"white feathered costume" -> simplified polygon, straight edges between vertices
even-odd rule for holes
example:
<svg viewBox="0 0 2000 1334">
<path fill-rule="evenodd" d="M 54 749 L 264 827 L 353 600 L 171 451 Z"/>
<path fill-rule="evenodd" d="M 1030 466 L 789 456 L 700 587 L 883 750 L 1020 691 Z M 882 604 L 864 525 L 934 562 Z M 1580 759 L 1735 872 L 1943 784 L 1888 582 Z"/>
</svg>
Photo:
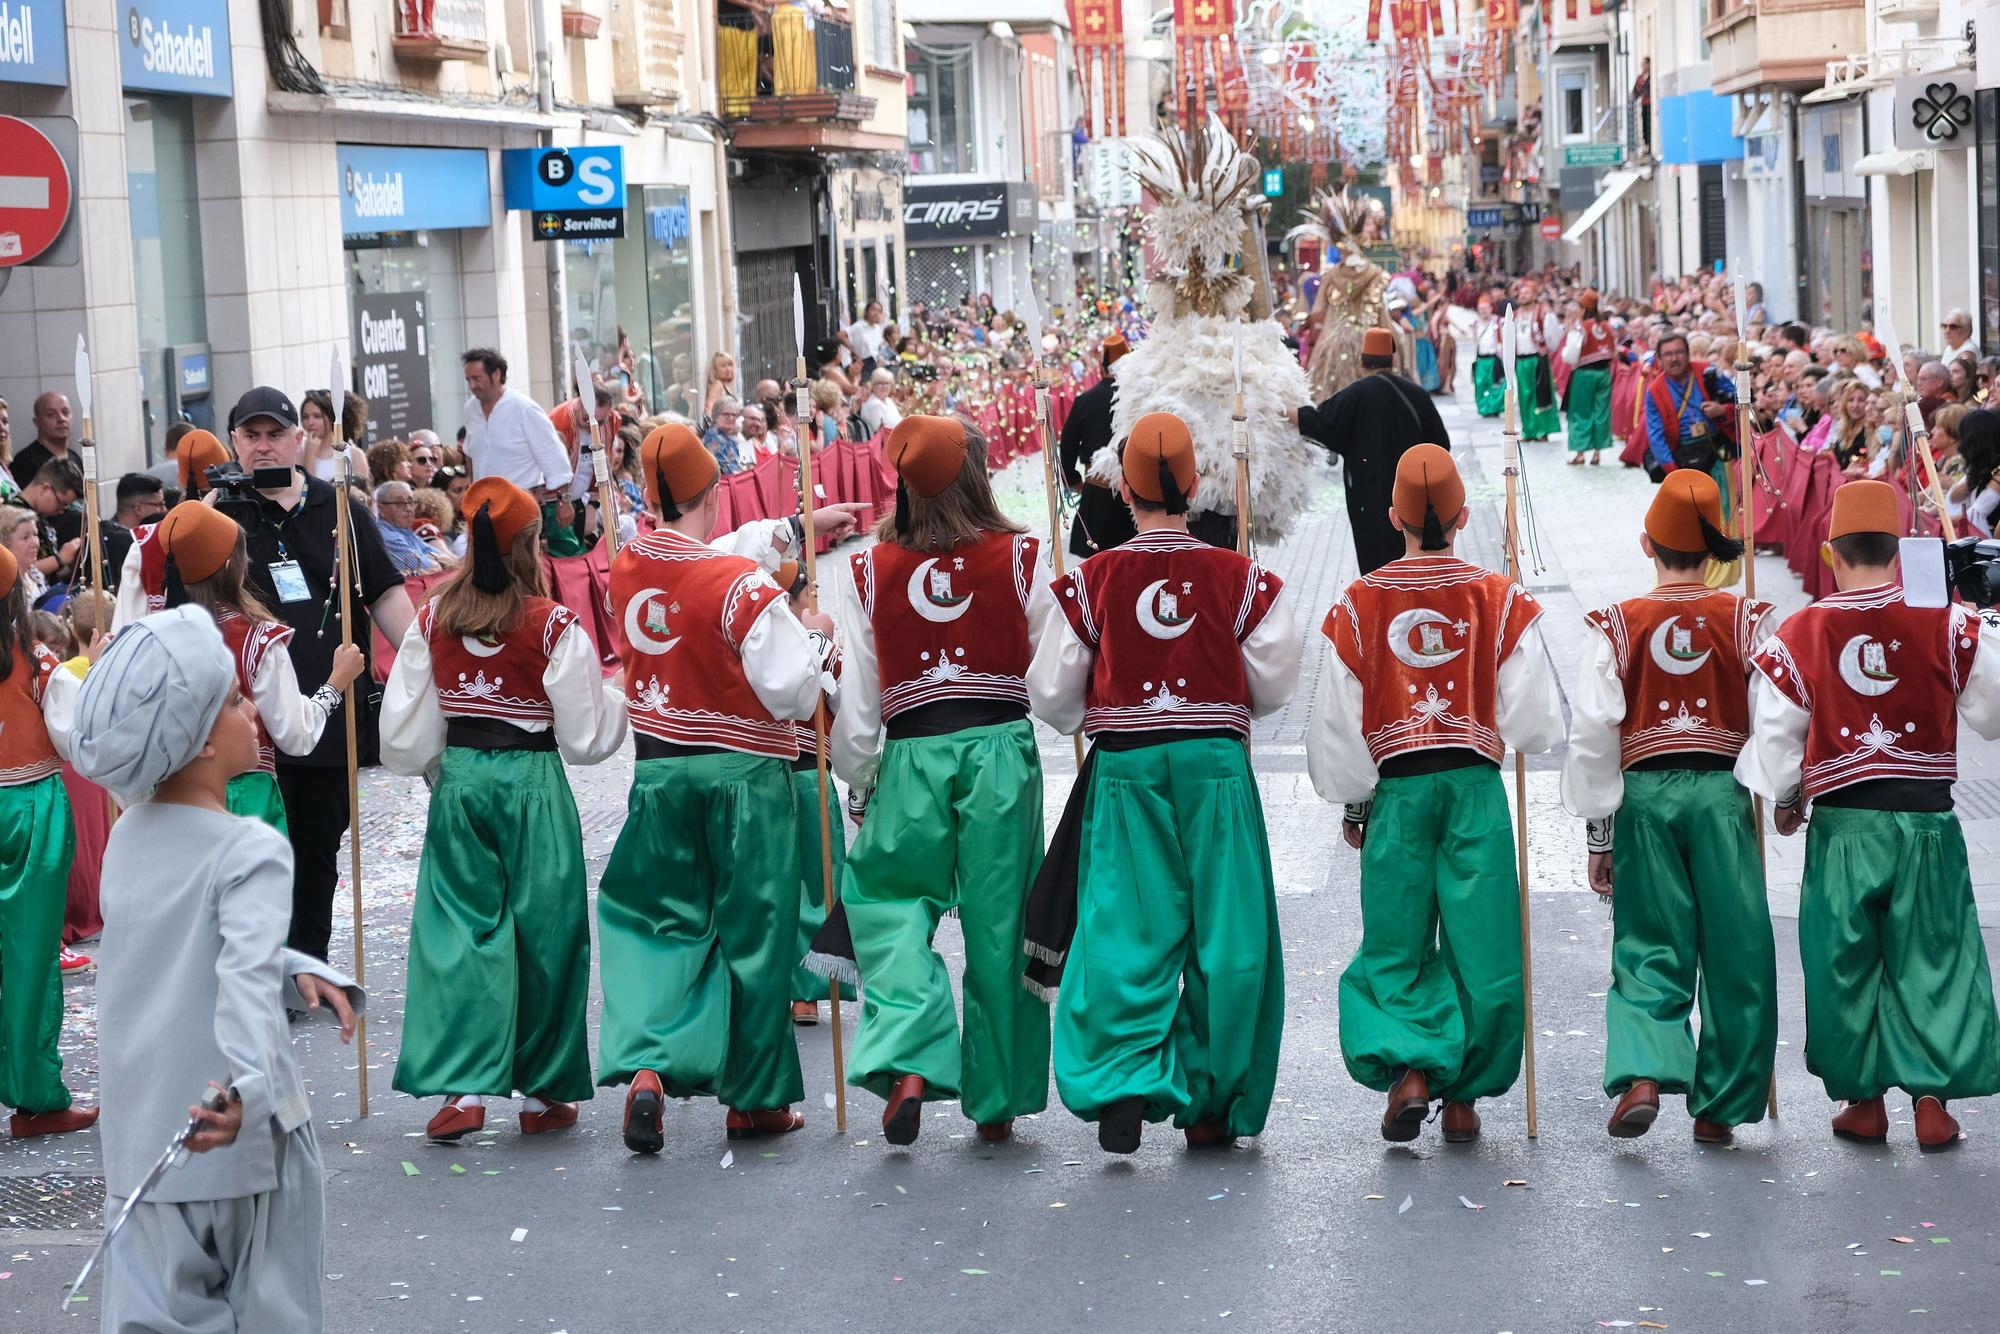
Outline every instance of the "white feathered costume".
<svg viewBox="0 0 2000 1334">
<path fill-rule="evenodd" d="M 1220 122 L 1211 117 L 1205 133 L 1191 137 L 1167 129 L 1159 145 L 1140 145 L 1138 179 L 1158 205 L 1143 221 L 1159 267 L 1150 280 L 1147 298 L 1155 311 L 1148 336 L 1110 369 L 1118 385 L 1112 432 L 1114 442 L 1123 440 L 1143 415 L 1170 411 L 1187 422 L 1194 440 L 1201 483 L 1189 512 L 1236 514 L 1236 470 L 1232 438 L 1235 341 L 1240 328 L 1246 417 L 1248 425 L 1253 539 L 1264 545 L 1281 539 L 1331 478 L 1330 464 L 1320 447 L 1302 437 L 1284 414 L 1311 399 L 1306 376 L 1275 321 L 1246 321 L 1253 282 L 1228 263 L 1246 247 L 1250 210 L 1268 207 L 1259 190 L 1259 163 L 1239 150 Z M 1090 474 L 1114 487 L 1120 471 L 1116 443 L 1100 449 L 1091 461 Z"/>
</svg>

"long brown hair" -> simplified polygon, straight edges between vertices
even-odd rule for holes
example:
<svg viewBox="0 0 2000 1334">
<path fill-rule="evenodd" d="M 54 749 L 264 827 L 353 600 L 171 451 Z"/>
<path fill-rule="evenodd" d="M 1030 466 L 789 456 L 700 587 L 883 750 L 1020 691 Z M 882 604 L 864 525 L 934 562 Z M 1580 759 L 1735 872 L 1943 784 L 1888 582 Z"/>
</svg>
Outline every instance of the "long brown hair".
<svg viewBox="0 0 2000 1334">
<path fill-rule="evenodd" d="M 1020 533 L 1027 530 L 1000 511 L 991 491 L 987 468 L 987 441 L 972 421 L 957 418 L 964 430 L 965 461 L 953 483 L 939 495 L 926 498 L 907 487 L 901 488 L 907 507 L 908 531 L 899 536 L 893 510 L 877 523 L 877 539 L 913 550 L 939 553 L 975 541 L 988 532 Z"/>
<path fill-rule="evenodd" d="M 235 613 L 254 623 L 273 622 L 279 619 L 246 585 L 248 567 L 247 548 L 240 529 L 230 556 L 216 572 L 205 579 L 183 582 L 187 602 L 201 607 L 219 621 L 225 613 Z"/>
<path fill-rule="evenodd" d="M 434 592 L 436 633 L 448 636 L 497 638 L 514 630 L 521 623 L 526 598 L 547 596 L 539 543 L 541 525 L 539 519 L 518 532 L 504 562 L 509 578 L 505 589 L 489 594 L 474 582 L 474 562 L 470 553 L 454 574 Z"/>
</svg>

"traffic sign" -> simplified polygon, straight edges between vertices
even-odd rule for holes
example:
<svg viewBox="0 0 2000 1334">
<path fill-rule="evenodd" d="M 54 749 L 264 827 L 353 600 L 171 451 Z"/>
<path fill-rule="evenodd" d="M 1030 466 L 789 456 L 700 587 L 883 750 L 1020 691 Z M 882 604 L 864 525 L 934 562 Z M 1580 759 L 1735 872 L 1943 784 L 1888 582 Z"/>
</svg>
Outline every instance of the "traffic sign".
<svg viewBox="0 0 2000 1334">
<path fill-rule="evenodd" d="M 54 245 L 66 225 L 74 200 L 69 168 L 54 142 L 36 126 L 20 118 L 0 116 L 0 267 L 23 265 L 35 260 Z"/>
<path fill-rule="evenodd" d="M 1544 239 L 1552 241 L 1560 239 L 1562 232 L 1561 219 L 1551 216 L 1546 216 L 1541 221 L 1539 225 L 1540 234 Z"/>
<path fill-rule="evenodd" d="M 1613 167 L 1622 165 L 1624 161 L 1624 147 L 1615 143 L 1570 145 L 1564 148 L 1564 165 L 1568 167 Z"/>
</svg>

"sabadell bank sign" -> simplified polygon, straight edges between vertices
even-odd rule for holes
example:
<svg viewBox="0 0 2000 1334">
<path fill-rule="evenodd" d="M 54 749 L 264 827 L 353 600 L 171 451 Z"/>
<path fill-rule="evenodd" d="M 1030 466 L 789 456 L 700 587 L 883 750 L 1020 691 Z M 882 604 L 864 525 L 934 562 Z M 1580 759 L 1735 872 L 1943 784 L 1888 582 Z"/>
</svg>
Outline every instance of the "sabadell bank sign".
<svg viewBox="0 0 2000 1334">
<path fill-rule="evenodd" d="M 129 0 L 123 10 L 123 41 L 120 46 L 122 83 L 125 89 L 226 97 L 232 94 L 228 0 Z"/>
<path fill-rule="evenodd" d="M 65 87 L 69 82 L 64 8 L 60 0 L 0 0 L 0 83 L 23 83 Z"/>
</svg>

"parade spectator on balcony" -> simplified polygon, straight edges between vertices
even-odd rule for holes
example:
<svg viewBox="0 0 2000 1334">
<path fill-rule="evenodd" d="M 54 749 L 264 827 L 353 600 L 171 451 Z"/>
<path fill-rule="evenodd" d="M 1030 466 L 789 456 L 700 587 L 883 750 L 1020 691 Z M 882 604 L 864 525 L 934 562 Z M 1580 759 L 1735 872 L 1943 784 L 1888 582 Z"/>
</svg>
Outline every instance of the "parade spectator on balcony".
<svg viewBox="0 0 2000 1334">
<path fill-rule="evenodd" d="M 467 430 L 465 449 L 475 480 L 488 476 L 500 476 L 545 499 L 568 485 L 574 475 L 566 449 L 544 410 L 525 394 L 507 386 L 508 364 L 506 358 L 491 348 L 473 348 L 461 355 L 469 396 L 465 406 Z"/>
<path fill-rule="evenodd" d="M 712 423 L 719 399 L 735 396 L 738 371 L 734 358 L 726 352 L 718 352 L 712 356 L 703 395 L 702 416 L 703 423 Z M 766 385 L 775 386 L 776 381 L 762 381 L 758 387 L 760 394 Z"/>
<path fill-rule="evenodd" d="M 1646 155 L 1650 157 L 1652 150 L 1652 111 L 1651 62 L 1649 56 L 1642 58 L 1639 72 L 1631 90 L 1631 99 L 1635 106 L 1635 110 Z"/>
<path fill-rule="evenodd" d="M 895 378 L 892 372 L 885 368 L 877 368 L 870 376 L 868 397 L 861 403 L 860 416 L 867 433 L 870 437 L 893 429 L 901 422 L 903 414 L 893 397 Z"/>
</svg>

